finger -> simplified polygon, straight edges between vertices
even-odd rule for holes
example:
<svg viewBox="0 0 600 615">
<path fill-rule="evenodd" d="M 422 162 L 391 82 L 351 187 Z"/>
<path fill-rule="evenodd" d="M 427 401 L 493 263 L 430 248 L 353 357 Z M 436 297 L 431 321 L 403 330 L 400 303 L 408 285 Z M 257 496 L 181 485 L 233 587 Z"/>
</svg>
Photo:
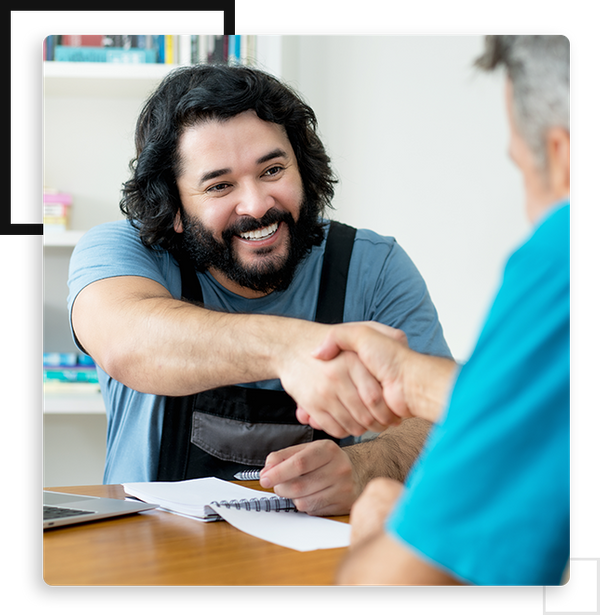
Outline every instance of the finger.
<svg viewBox="0 0 600 615">
<path fill-rule="evenodd" d="M 328 404 L 326 410 L 315 409 L 310 411 L 311 424 L 319 425 L 321 430 L 334 437 L 340 439 L 351 435 L 361 435 L 366 430 L 352 420 L 347 410 L 338 399 L 333 399 Z M 356 434 L 353 431 L 359 432 Z"/>
<path fill-rule="evenodd" d="M 334 326 L 330 331 L 322 344 L 312 353 L 313 357 L 322 360 L 330 360 L 338 355 L 341 350 L 349 350 L 359 354 L 378 342 L 381 343 L 381 338 L 390 339 L 408 347 L 407 336 L 403 331 L 375 321 L 368 321 L 361 323 L 346 323 Z"/>
<path fill-rule="evenodd" d="M 386 519 L 402 492 L 403 486 L 398 481 L 387 478 L 376 478 L 369 482 L 353 506 L 350 513 L 351 535 L 351 546 L 382 530 Z"/>
<path fill-rule="evenodd" d="M 261 486 L 266 487 L 272 487 L 293 481 L 305 475 L 313 473 L 322 466 L 328 463 L 331 453 L 327 453 L 329 447 L 340 448 L 331 441 L 320 440 L 289 447 L 268 455 L 265 467 L 261 472 Z"/>
<path fill-rule="evenodd" d="M 300 423 L 305 425 L 309 425 L 315 429 L 322 430 L 320 426 L 302 407 L 298 407 L 296 411 L 296 415 L 297 419 Z"/>
<path fill-rule="evenodd" d="M 313 357 L 323 360 L 330 360 L 336 357 L 341 351 L 341 349 L 336 342 L 333 336 L 330 333 L 323 342 L 312 354 Z"/>
<path fill-rule="evenodd" d="M 352 363 L 359 363 L 358 358 L 352 353 L 345 353 L 329 363 L 323 370 L 323 393 L 315 397 L 315 401 L 303 402 L 296 414 L 300 423 L 309 424 L 315 428 L 320 428 L 336 438 L 342 438 L 349 435 L 358 436 L 363 434 L 367 429 L 366 424 L 373 422 L 370 412 L 364 405 L 358 393 L 349 373 Z"/>
<path fill-rule="evenodd" d="M 337 396 L 328 395 L 320 400 L 320 405 L 308 408 L 304 407 L 297 408 L 296 415 L 300 423 L 309 425 L 315 429 L 322 430 L 336 438 L 343 438 L 351 435 L 358 436 L 363 434 L 367 429 L 353 419 L 353 414 L 357 413 L 356 406 L 364 407 L 348 374 L 348 368 L 345 364 L 341 371 L 343 378 L 336 380 L 331 391 L 337 391 Z M 346 404 L 351 404 L 356 407 L 351 410 Z M 363 409 L 368 416 L 368 410 Z"/>
<path fill-rule="evenodd" d="M 360 422 L 371 431 L 379 432 L 383 431 L 389 426 L 400 424 L 401 420 L 386 404 L 384 396 L 384 392 L 381 385 L 364 366 L 361 362 L 356 360 L 351 367 L 350 373 L 361 400 L 368 413 L 368 418 Z M 356 420 L 360 420 L 357 416 Z"/>
<path fill-rule="evenodd" d="M 408 340 L 406 335 L 404 331 L 389 326 L 375 321 L 369 321 L 364 323 L 365 325 L 378 332 L 398 342 L 408 346 Z"/>
<path fill-rule="evenodd" d="M 387 336 L 396 339 L 397 334 L 397 330 L 377 322 L 368 322 L 364 323 L 345 323 L 332 328 L 321 345 L 312 353 L 312 356 L 321 360 L 330 360 L 334 358 L 343 350 L 349 350 L 357 352 L 364 343 L 365 338 L 378 334 Z"/>
</svg>

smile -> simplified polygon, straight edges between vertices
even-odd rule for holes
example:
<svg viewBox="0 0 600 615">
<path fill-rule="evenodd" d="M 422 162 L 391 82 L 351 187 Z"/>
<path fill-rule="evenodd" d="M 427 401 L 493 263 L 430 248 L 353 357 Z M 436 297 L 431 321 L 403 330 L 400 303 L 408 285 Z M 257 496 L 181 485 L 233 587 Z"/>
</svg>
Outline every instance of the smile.
<svg viewBox="0 0 600 615">
<path fill-rule="evenodd" d="M 271 225 L 257 230 L 241 233 L 238 235 L 243 239 L 251 241 L 256 241 L 263 240 L 273 235 L 277 230 L 280 223 L 276 222 Z"/>
</svg>

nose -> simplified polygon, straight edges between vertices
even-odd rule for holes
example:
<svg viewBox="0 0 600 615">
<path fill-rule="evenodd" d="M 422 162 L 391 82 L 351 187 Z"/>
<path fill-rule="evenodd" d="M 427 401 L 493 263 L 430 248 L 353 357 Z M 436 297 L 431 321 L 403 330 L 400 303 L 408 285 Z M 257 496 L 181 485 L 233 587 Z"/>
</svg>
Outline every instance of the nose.
<svg viewBox="0 0 600 615">
<path fill-rule="evenodd" d="M 238 204 L 236 206 L 236 213 L 240 216 L 250 216 L 257 219 L 263 217 L 268 210 L 272 208 L 275 203 L 274 198 L 270 195 L 265 187 L 252 182 L 244 185 L 238 194 L 239 196 Z"/>
</svg>

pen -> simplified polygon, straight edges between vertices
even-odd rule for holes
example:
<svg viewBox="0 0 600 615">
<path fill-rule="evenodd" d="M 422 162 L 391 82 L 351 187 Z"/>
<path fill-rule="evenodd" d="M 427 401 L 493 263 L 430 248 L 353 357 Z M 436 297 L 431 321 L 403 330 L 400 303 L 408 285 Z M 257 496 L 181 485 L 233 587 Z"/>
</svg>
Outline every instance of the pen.
<svg viewBox="0 0 600 615">
<path fill-rule="evenodd" d="M 234 480 L 259 480 L 260 476 L 260 469 L 253 470 L 246 470 L 239 472 L 234 475 Z"/>
</svg>

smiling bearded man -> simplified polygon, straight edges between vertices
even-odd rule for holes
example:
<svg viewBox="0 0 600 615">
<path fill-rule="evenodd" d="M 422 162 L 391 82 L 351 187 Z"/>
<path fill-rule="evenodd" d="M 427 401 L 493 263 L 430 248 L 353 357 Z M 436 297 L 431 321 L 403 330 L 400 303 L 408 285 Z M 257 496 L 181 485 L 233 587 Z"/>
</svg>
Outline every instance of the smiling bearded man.
<svg viewBox="0 0 600 615">
<path fill-rule="evenodd" d="M 383 475 L 402 480 L 421 448 L 430 424 L 422 420 L 399 422 L 382 399 L 381 388 L 352 352 L 325 364 L 310 356 L 334 322 L 374 320 L 404 331 L 414 349 L 434 355 L 450 356 L 427 286 L 413 263 L 394 239 L 326 219 L 336 183 L 312 111 L 294 91 L 266 73 L 247 67 L 197 65 L 173 70 L 148 99 L 136 126 L 136 156 L 131 165 L 132 176 L 124 185 L 121 207 L 128 219 L 92 228 L 73 251 L 69 284 L 73 334 L 77 345 L 95 359 L 107 410 L 108 428 L 105 483 L 184 479 L 211 476 L 230 479 L 240 470 L 267 466 L 275 492 L 293 498 L 298 509 L 315 514 L 346 514 L 368 478 Z M 299 423 L 296 412 L 303 405 L 322 410 L 321 430 Z M 367 430 L 380 431 L 390 428 L 374 441 L 344 446 Z"/>
</svg>

